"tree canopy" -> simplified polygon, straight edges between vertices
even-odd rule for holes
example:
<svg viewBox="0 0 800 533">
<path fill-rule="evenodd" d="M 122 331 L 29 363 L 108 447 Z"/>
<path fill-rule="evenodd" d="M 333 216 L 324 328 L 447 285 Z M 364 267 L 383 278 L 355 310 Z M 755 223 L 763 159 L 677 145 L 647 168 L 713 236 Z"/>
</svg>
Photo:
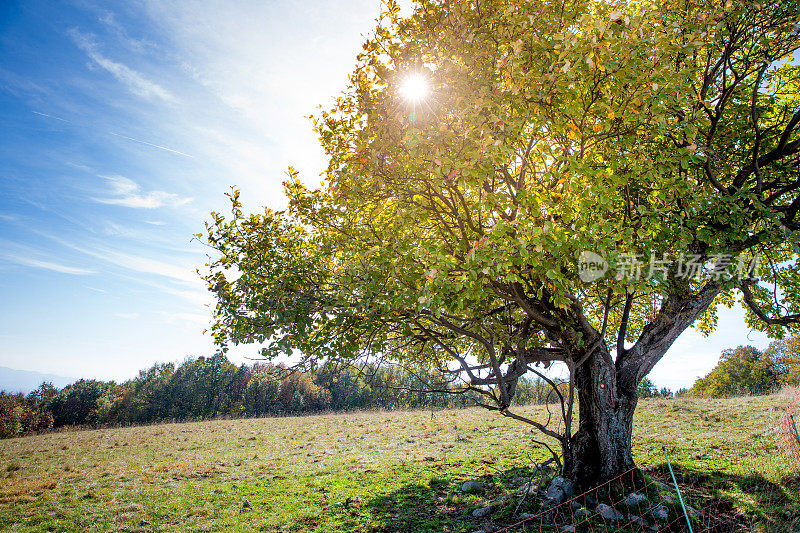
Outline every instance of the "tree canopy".
<svg viewBox="0 0 800 533">
<path fill-rule="evenodd" d="M 566 463 L 573 454 L 589 456 L 605 474 L 630 463 L 630 422 L 638 385 L 683 330 L 695 323 L 705 332 L 714 329 L 717 306 L 743 301 L 749 325 L 777 337 L 800 320 L 800 272 L 794 267 L 800 240 L 797 125 L 800 121 L 798 66 L 790 61 L 798 46 L 798 2 L 677 1 L 491 0 L 419 1 L 406 18 L 392 2 L 358 58 L 347 90 L 313 120 L 329 162 L 321 187 L 309 188 L 292 168 L 287 175 L 288 209 L 247 215 L 234 191 L 231 215 L 212 214 L 204 239 L 216 252 L 204 276 L 217 300 L 213 333 L 218 344 L 265 342 L 264 356 L 293 355 L 306 364 L 374 358 L 419 365 L 449 374 L 455 386 L 481 394 L 485 406 L 530 423 L 561 442 Z M 561 414 L 563 432 L 519 416 L 509 409 L 518 378 L 556 362 L 565 363 L 571 377 Z M 402 87 L 411 76 L 427 84 L 427 97 L 410 99 Z M 580 429 L 572 432 L 573 389 L 580 400 Z M 603 443 L 605 433 L 620 435 L 619 442 Z M 582 267 L 591 260 L 596 268 L 588 277 Z"/>
</svg>

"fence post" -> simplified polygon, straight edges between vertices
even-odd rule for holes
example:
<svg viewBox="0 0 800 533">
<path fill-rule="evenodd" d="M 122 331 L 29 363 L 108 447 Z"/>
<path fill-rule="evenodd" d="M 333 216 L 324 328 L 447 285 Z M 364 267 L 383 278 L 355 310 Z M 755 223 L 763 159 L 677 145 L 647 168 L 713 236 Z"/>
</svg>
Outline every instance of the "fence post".
<svg viewBox="0 0 800 533">
<path fill-rule="evenodd" d="M 692 527 L 688 515 L 688 513 L 684 504 L 681 493 L 679 488 L 667 454 L 665 447 L 661 447 L 668 465 L 669 470 L 675 487 L 678 495 L 679 501 L 683 511 L 690 533 L 693 533 Z"/>
<path fill-rule="evenodd" d="M 789 415 L 793 426 L 795 438 L 800 446 L 800 434 L 798 434 L 798 431 L 793 415 Z"/>
</svg>

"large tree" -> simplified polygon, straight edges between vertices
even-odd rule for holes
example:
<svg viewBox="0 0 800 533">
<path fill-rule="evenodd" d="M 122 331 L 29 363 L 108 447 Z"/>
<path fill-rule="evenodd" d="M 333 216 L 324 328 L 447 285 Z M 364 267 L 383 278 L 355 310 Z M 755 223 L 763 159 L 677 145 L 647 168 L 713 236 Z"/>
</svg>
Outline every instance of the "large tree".
<svg viewBox="0 0 800 533">
<path fill-rule="evenodd" d="M 708 0 L 644 0 L 637 2 L 570 0 L 422 0 L 407 17 L 392 2 L 359 56 L 347 90 L 314 123 L 330 162 L 320 187 L 310 188 L 290 169 L 286 186 L 288 209 L 247 215 L 234 192 L 231 215 L 213 214 L 204 239 L 215 251 L 205 276 L 218 301 L 213 331 L 218 344 L 263 342 L 266 357 L 290 354 L 309 365 L 352 361 L 371 357 L 439 370 L 452 378 L 448 391 L 472 391 L 484 406 L 531 425 L 560 442 L 564 473 L 585 482 L 632 468 L 631 433 L 637 386 L 683 331 L 694 324 L 706 332 L 714 328 L 717 306 L 743 302 L 749 325 L 777 337 L 800 320 L 800 275 L 796 269 L 800 203 L 798 66 L 791 60 L 798 47 L 798 1 L 762 3 Z M 553 384 L 562 401 L 559 428 L 521 416 L 510 407 L 518 380 L 529 371 L 541 375 L 553 363 L 563 364 L 569 375 L 568 390 Z M 577 398 L 578 428 L 572 426 L 573 398 Z"/>
</svg>

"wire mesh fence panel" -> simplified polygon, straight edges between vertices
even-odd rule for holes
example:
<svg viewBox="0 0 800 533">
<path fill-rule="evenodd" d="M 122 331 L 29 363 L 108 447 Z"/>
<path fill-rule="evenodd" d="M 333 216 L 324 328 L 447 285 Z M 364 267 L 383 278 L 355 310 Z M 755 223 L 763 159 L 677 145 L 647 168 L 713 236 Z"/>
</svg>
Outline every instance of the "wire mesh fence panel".
<svg viewBox="0 0 800 533">
<path fill-rule="evenodd" d="M 684 512 L 675 492 L 666 479 L 659 479 L 651 474 L 645 475 L 637 468 L 633 468 L 583 493 L 556 505 L 551 505 L 536 514 L 525 516 L 518 522 L 496 531 L 496 533 L 537 532 L 560 533 L 642 531 L 656 533 L 690 531 Z M 730 520 L 715 512 L 713 501 L 707 508 L 697 508 L 687 505 L 686 510 L 693 532 L 729 532 L 735 529 Z"/>
<path fill-rule="evenodd" d="M 800 464 L 800 433 L 798 433 L 798 425 L 800 422 L 800 387 L 795 389 L 790 402 L 782 417 L 779 430 L 781 440 L 785 448 L 792 457 Z"/>
</svg>

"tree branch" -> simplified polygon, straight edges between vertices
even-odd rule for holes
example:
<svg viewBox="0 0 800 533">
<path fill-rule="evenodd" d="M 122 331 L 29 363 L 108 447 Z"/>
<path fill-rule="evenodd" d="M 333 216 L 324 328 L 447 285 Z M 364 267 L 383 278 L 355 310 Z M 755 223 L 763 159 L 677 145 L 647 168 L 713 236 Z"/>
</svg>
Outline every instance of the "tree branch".
<svg viewBox="0 0 800 533">
<path fill-rule="evenodd" d="M 624 355 L 625 350 L 624 346 L 628 323 L 634 298 L 634 295 L 630 293 L 626 293 L 626 298 L 617 338 L 617 345 L 616 349 L 618 358 Z"/>
<path fill-rule="evenodd" d="M 748 285 L 756 283 L 752 280 L 750 281 L 741 283 L 739 288 L 743 295 L 743 300 L 747 305 L 759 319 L 768 324 L 773 325 L 786 326 L 800 323 L 800 314 L 793 314 L 775 318 L 767 316 L 761 308 L 759 308 L 751 291 Z"/>
</svg>

